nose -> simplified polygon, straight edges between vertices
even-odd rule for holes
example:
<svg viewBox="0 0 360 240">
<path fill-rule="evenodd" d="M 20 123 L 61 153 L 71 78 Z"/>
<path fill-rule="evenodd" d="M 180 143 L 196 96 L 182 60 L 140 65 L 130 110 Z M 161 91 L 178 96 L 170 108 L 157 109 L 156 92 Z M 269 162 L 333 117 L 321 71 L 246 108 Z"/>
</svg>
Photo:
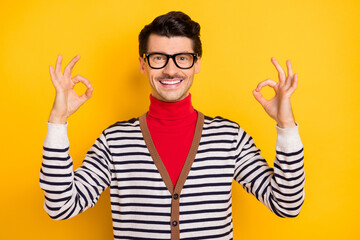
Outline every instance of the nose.
<svg viewBox="0 0 360 240">
<path fill-rule="evenodd" d="M 167 64 L 163 69 L 163 73 L 167 74 L 172 75 L 179 71 L 179 69 L 175 64 L 173 59 L 171 58 L 170 58 Z"/>
</svg>

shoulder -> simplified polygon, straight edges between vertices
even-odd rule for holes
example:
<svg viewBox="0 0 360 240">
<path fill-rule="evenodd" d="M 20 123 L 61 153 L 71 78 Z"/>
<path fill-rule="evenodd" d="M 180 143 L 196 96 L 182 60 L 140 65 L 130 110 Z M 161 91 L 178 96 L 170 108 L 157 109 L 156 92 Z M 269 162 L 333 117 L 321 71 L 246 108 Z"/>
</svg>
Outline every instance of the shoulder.
<svg viewBox="0 0 360 240">
<path fill-rule="evenodd" d="M 225 118 L 218 116 L 214 117 L 204 116 L 204 128 L 231 128 L 237 130 L 240 128 L 239 124 L 226 118 Z"/>
<path fill-rule="evenodd" d="M 233 141 L 237 143 L 247 143 L 247 142 L 252 140 L 252 138 L 237 122 L 218 116 L 214 117 L 204 116 L 204 127 L 203 136 L 210 137 L 216 137 L 216 138 L 220 136 L 226 137 L 226 139 Z"/>
<path fill-rule="evenodd" d="M 222 148 L 227 149 L 233 149 L 236 145 L 239 134 L 241 132 L 239 124 L 226 118 L 218 116 L 214 117 L 204 116 L 204 122 L 202 136 L 202 145 L 209 146 L 214 143 L 218 144 L 222 144 Z M 217 146 L 213 145 L 217 148 L 221 145 Z"/>
<path fill-rule="evenodd" d="M 203 135 L 203 137 L 207 136 L 212 137 L 218 137 L 222 135 L 224 136 L 222 137 L 235 137 L 238 135 L 240 128 L 239 124 L 235 122 L 225 118 L 218 116 L 214 117 L 204 116 Z"/>
<path fill-rule="evenodd" d="M 140 133 L 141 131 L 140 129 L 139 118 L 134 118 L 124 121 L 118 121 L 115 123 L 107 127 L 103 132 L 104 136 L 114 133 L 126 132 L 129 133 L 133 132 L 136 133 Z"/>
</svg>

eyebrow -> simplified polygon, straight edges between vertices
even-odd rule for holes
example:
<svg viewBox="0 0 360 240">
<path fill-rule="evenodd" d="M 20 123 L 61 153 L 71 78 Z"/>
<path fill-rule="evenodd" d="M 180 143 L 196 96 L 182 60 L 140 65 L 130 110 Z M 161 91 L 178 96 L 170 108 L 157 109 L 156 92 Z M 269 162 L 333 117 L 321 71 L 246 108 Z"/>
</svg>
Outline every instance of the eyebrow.
<svg viewBox="0 0 360 240">
<path fill-rule="evenodd" d="M 171 53 L 167 53 L 163 51 L 149 51 L 146 53 L 157 53 L 161 54 L 172 55 L 180 53 L 194 53 L 194 51 L 180 51 L 175 53 L 169 54 Z"/>
</svg>

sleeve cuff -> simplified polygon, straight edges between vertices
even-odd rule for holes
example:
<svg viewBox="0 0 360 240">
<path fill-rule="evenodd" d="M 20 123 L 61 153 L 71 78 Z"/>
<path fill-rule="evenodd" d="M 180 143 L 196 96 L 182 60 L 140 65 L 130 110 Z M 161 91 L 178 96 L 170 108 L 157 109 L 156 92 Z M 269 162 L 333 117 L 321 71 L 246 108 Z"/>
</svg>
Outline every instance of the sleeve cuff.
<svg viewBox="0 0 360 240">
<path fill-rule="evenodd" d="M 69 146 L 69 142 L 67 133 L 67 129 L 68 123 L 62 124 L 56 124 L 47 122 L 47 135 L 44 141 L 44 145 L 45 147 L 54 148 L 65 148 Z"/>
<path fill-rule="evenodd" d="M 293 149 L 293 150 L 297 150 L 302 147 L 302 143 L 300 137 L 298 127 L 299 127 L 297 123 L 296 122 L 296 126 L 291 128 L 281 128 L 277 126 L 276 125 L 277 133 L 277 143 L 276 145 L 278 148 L 290 150 Z"/>
</svg>

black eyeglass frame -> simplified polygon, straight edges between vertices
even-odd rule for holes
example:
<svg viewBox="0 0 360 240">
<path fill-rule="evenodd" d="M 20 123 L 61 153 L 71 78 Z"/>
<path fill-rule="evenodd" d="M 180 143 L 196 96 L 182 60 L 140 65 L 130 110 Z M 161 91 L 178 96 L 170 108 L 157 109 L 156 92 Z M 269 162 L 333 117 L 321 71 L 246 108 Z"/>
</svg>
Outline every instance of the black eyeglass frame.
<svg viewBox="0 0 360 240">
<path fill-rule="evenodd" d="M 155 69 L 161 69 L 165 67 L 168 63 L 170 58 L 172 58 L 173 61 L 178 68 L 183 69 L 189 69 L 193 67 L 195 62 L 197 61 L 198 55 L 197 53 L 191 53 L 187 52 L 179 53 L 171 55 L 163 53 L 157 52 L 152 52 L 150 53 L 144 53 L 143 56 L 144 60 L 146 59 L 150 68 Z M 154 67 L 150 65 L 149 57 L 152 55 L 156 55 L 154 54 L 160 54 L 166 56 L 167 58 L 165 63 L 164 66 L 160 67 Z M 184 55 L 184 54 L 188 55 L 192 55 L 193 57 L 193 62 L 190 67 L 185 67 L 187 68 L 181 67 L 177 64 L 176 59 L 175 61 L 176 56 L 180 55 Z"/>
</svg>

